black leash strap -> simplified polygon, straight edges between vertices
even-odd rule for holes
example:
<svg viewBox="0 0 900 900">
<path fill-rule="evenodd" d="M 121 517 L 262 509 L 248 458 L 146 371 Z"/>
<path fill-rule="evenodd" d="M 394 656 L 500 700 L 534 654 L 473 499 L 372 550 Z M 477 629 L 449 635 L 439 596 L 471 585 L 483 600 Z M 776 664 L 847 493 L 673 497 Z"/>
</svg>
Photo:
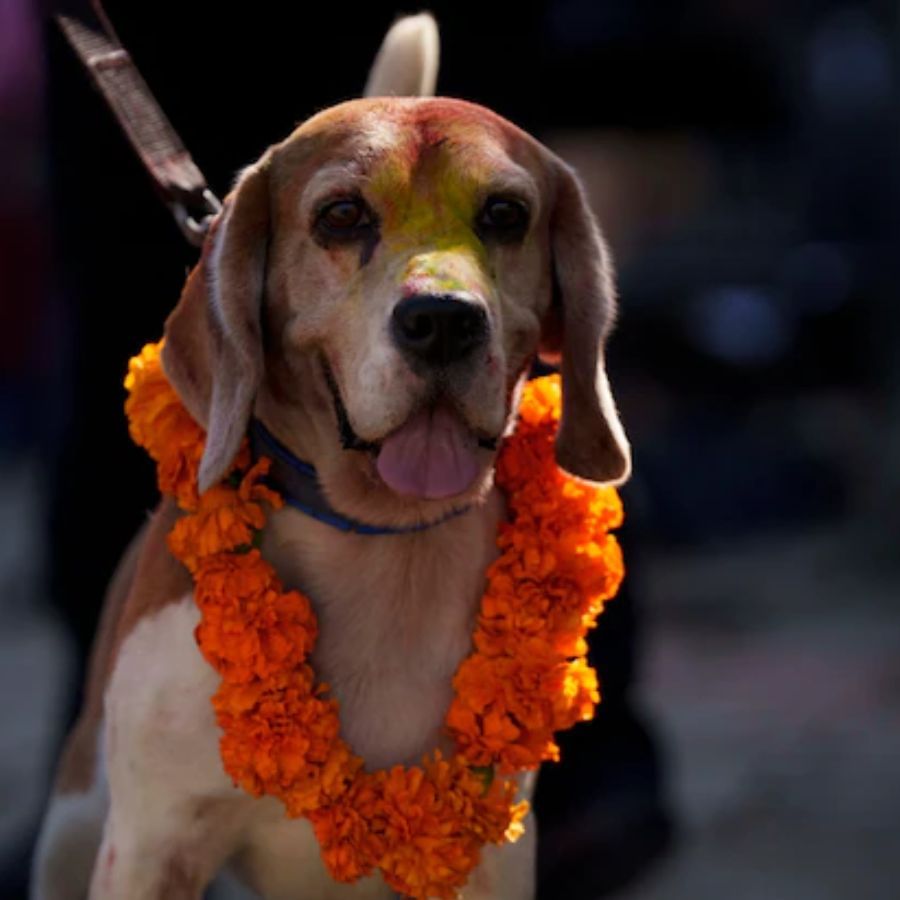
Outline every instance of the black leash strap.
<svg viewBox="0 0 900 900">
<path fill-rule="evenodd" d="M 118 38 L 102 7 L 101 0 L 91 0 L 89 8 L 85 7 L 78 15 L 57 15 L 57 22 L 89 73 L 148 172 L 186 239 L 195 246 L 201 246 L 212 218 L 221 210 L 221 204 L 212 191 Z"/>
</svg>

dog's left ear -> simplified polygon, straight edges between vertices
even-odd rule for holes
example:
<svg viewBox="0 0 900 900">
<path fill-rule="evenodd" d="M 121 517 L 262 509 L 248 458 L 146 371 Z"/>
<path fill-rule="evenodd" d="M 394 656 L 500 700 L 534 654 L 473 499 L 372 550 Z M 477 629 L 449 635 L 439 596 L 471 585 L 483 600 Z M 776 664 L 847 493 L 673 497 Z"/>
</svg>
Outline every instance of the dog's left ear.
<svg viewBox="0 0 900 900">
<path fill-rule="evenodd" d="M 242 173 L 205 242 L 201 260 L 189 277 L 177 306 L 166 321 L 162 363 L 168 379 L 193 417 L 206 428 L 206 444 L 199 472 L 199 490 L 204 491 L 224 477 L 236 455 L 246 431 L 263 372 L 261 321 L 269 230 L 269 197 L 268 156 Z"/>
<path fill-rule="evenodd" d="M 612 266 L 608 251 L 579 180 L 572 169 L 555 158 L 552 167 L 556 182 L 556 196 L 550 222 L 555 291 L 554 304 L 544 325 L 541 352 L 549 356 L 561 356 L 563 410 L 556 445 L 559 466 L 576 476 L 596 483 L 620 484 L 628 478 L 631 468 L 630 448 L 616 410 L 605 368 L 604 347 L 615 318 L 615 296 Z"/>
</svg>

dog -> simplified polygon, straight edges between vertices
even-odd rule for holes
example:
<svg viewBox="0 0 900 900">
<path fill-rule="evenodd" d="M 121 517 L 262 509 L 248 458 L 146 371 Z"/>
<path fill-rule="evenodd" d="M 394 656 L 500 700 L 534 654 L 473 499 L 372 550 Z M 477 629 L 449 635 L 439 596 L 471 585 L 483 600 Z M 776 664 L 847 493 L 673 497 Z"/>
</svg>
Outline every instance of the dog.
<svg viewBox="0 0 900 900">
<path fill-rule="evenodd" d="M 287 506 L 269 516 L 261 549 L 285 583 L 313 598 L 321 630 L 313 662 L 340 704 L 342 736 L 370 769 L 416 763 L 426 751 L 449 746 L 441 725 L 452 695 L 452 674 L 470 650 L 472 627 L 505 504 L 491 481 L 498 444 L 512 427 L 518 394 L 537 354 L 560 361 L 564 410 L 556 445 L 559 466 L 581 479 L 617 485 L 629 477 L 630 453 L 605 374 L 603 349 L 614 318 L 615 302 L 609 254 L 575 173 L 540 143 L 488 109 L 464 101 L 432 97 L 439 51 L 435 21 L 426 15 L 400 20 L 386 36 L 362 98 L 319 112 L 241 173 L 166 326 L 162 366 L 185 406 L 208 433 L 199 476 L 201 491 L 225 476 L 253 417 L 293 455 L 314 465 L 328 506 L 342 516 L 394 534 L 347 532 Z M 32 889 L 34 900 L 186 900 L 197 897 L 225 865 L 265 898 L 392 897 L 380 877 L 339 885 L 326 872 L 309 822 L 285 817 L 281 803 L 240 792 L 223 771 L 211 698 L 219 679 L 200 655 L 193 636 L 198 619 L 190 576 L 169 553 L 165 538 L 180 513 L 165 499 L 131 544 L 110 584 L 89 673 L 85 706 L 65 746 L 36 852 Z M 531 813 L 519 843 L 487 848 L 463 896 L 520 900 L 534 896 L 535 824 Z M 531 796 L 533 778 L 521 779 L 522 796 Z"/>
</svg>

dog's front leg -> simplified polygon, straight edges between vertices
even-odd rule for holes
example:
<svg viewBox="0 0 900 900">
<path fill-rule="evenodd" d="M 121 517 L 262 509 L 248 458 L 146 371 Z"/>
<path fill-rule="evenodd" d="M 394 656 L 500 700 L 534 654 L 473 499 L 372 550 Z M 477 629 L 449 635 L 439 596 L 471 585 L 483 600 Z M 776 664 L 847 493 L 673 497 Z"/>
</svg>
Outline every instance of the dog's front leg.
<svg viewBox="0 0 900 900">
<path fill-rule="evenodd" d="M 537 828 L 533 811 L 524 820 L 525 832 L 516 843 L 499 846 L 488 846 L 484 848 L 481 862 L 471 875 L 467 886 L 462 893 L 463 900 L 532 900 L 535 896 Z"/>
<path fill-rule="evenodd" d="M 536 818 L 532 810 L 523 821 L 524 833 L 516 843 L 499 846 L 487 846 L 483 849 L 481 861 L 471 875 L 468 883 L 462 894 L 463 900 L 533 900 L 536 894 L 536 871 L 537 825 Z M 537 780 L 537 773 L 533 772 L 518 776 L 519 790 L 518 799 L 532 799 Z"/>
<path fill-rule="evenodd" d="M 212 875 L 188 847 L 179 847 L 176 833 L 152 835 L 146 832 L 134 833 L 111 818 L 107 821 L 102 845 L 95 864 L 90 891 L 90 900 L 113 900 L 118 897 L 135 900 L 198 900 Z"/>
<path fill-rule="evenodd" d="M 215 876 L 234 844 L 236 817 L 223 801 L 194 800 L 166 808 L 157 805 L 149 817 L 143 817 L 137 809 L 138 820 L 112 807 L 107 820 L 102 844 L 95 863 L 90 892 L 90 900 L 199 900 L 208 884 Z"/>
<path fill-rule="evenodd" d="M 253 801 L 233 786 L 223 770 L 218 748 L 218 732 L 210 702 L 219 679 L 198 653 L 193 633 L 199 617 L 191 596 L 187 596 L 144 617 L 123 642 L 105 696 L 105 714 L 102 743 L 104 767 L 109 790 L 109 806 L 101 848 L 94 865 L 90 900 L 195 900 L 235 848 Z"/>
</svg>

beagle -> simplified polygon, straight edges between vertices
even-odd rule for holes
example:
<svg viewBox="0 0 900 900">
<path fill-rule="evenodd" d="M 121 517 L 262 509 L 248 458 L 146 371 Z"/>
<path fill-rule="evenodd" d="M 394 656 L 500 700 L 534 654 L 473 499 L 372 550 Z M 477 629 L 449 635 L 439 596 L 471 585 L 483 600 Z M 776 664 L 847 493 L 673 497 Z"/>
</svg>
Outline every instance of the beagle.
<svg viewBox="0 0 900 900">
<path fill-rule="evenodd" d="M 199 481 L 203 490 L 223 477 L 253 419 L 265 439 L 315 466 L 319 504 L 336 517 L 368 528 L 339 528 L 326 517 L 288 506 L 270 516 L 261 547 L 284 583 L 313 598 L 320 626 L 314 666 L 340 703 L 343 738 L 373 768 L 416 763 L 426 751 L 448 746 L 442 727 L 454 671 L 470 649 L 472 627 L 505 505 L 491 482 L 497 445 L 511 427 L 519 390 L 538 351 L 561 359 L 564 399 L 557 448 L 558 464 L 584 480 L 620 484 L 630 472 L 629 452 L 604 372 L 604 345 L 615 311 L 608 253 L 574 172 L 542 145 L 495 113 L 469 102 L 431 97 L 437 70 L 437 31 L 430 16 L 404 18 L 388 33 L 370 77 L 366 96 L 317 113 L 241 174 L 165 327 L 164 370 L 186 407 L 208 432 Z M 186 900 L 197 897 L 225 865 L 265 898 L 392 897 L 379 877 L 344 886 L 328 878 L 308 821 L 287 819 L 277 800 L 252 798 L 235 787 L 223 771 L 210 699 L 219 681 L 194 644 L 198 618 L 188 573 L 170 555 L 164 540 L 179 513 L 164 500 L 127 551 L 110 585 L 90 671 L 86 705 L 66 744 L 36 853 L 32 893 L 35 900 Z M 534 895 L 535 823 L 527 820 L 525 840 L 485 852 L 464 897 L 526 899 Z"/>
</svg>

